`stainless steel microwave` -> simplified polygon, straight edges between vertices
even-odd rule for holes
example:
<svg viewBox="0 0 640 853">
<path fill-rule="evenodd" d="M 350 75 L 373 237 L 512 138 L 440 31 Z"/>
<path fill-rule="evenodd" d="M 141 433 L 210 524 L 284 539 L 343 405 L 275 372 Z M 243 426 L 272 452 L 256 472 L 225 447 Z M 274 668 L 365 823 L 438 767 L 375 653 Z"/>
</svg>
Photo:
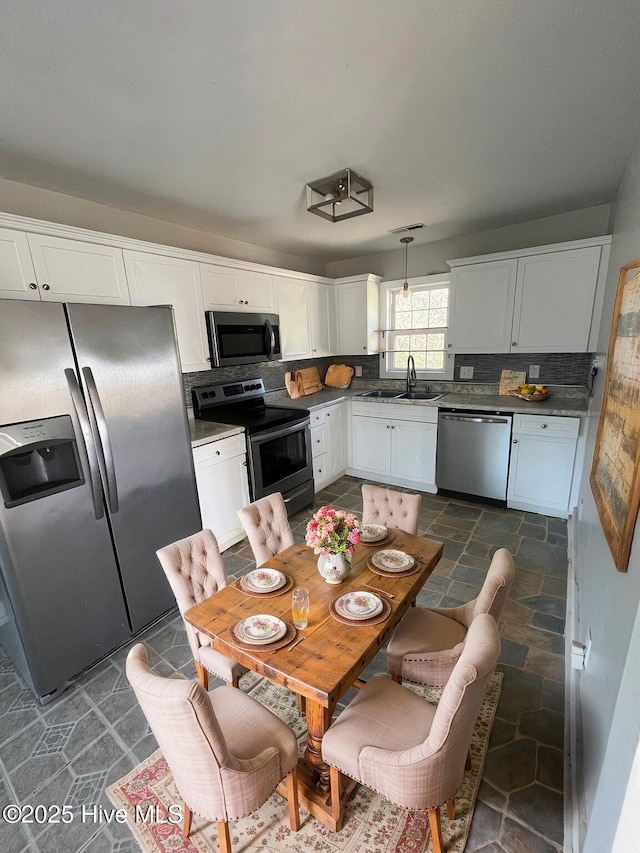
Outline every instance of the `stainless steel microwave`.
<svg viewBox="0 0 640 853">
<path fill-rule="evenodd" d="M 274 314 L 257 314 L 251 313 L 207 311 L 206 321 L 212 367 L 219 367 L 281 360 L 279 317 Z"/>
</svg>

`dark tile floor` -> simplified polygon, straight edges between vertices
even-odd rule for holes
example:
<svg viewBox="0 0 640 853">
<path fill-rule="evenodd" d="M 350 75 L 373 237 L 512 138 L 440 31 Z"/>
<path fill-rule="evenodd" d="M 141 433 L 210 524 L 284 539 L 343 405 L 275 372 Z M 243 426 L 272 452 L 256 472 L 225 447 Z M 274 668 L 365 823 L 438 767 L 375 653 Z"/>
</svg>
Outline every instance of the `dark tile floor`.
<svg viewBox="0 0 640 853">
<path fill-rule="evenodd" d="M 542 516 L 424 494 L 418 533 L 444 541 L 444 557 L 418 597 L 418 604 L 450 606 L 475 597 L 496 547 L 506 547 L 514 554 L 517 575 L 501 621 L 502 649 L 499 668 L 504 674 L 503 688 L 467 847 L 469 853 L 558 853 L 562 850 L 563 832 L 564 623 L 567 561 L 566 522 Z M 41 853 L 132 853 L 138 849 L 126 826 L 109 823 L 100 808 L 112 809 L 104 789 L 155 750 L 155 742 L 124 675 L 127 646 L 79 677 L 57 700 L 44 708 L 36 702 L 0 648 L 0 804 L 70 804 L 75 818 L 69 823 L 11 825 L 0 819 L 0 849 L 6 853 L 29 851 Z M 159 672 L 170 674 L 177 670 L 191 677 L 194 669 L 180 617 L 173 612 L 139 637 L 149 646 L 151 662 Z M 361 512 L 360 480 L 346 476 L 316 496 L 316 502 Z M 254 566 L 245 540 L 224 553 L 228 574 L 237 577 Z M 302 541 L 310 509 L 291 519 L 296 540 Z M 372 663 L 364 675 L 387 669 L 384 650 Z"/>
</svg>

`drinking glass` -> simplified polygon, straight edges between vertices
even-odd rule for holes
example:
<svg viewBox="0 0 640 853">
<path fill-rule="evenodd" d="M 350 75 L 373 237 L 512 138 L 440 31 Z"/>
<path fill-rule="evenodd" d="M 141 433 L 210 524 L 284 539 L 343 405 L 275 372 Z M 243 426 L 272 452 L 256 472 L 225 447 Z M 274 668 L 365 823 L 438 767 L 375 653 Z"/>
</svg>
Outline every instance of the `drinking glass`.
<svg viewBox="0 0 640 853">
<path fill-rule="evenodd" d="M 292 595 L 292 616 L 294 625 L 298 629 L 303 629 L 307 627 L 309 614 L 309 589 L 302 587 L 298 587 L 293 590 Z"/>
</svg>

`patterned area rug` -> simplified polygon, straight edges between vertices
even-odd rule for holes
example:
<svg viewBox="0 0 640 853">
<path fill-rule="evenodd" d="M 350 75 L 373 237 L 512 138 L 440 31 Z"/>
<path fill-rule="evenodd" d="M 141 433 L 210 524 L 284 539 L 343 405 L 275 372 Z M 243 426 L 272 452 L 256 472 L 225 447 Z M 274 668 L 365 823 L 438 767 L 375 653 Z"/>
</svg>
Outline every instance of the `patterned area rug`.
<svg viewBox="0 0 640 853">
<path fill-rule="evenodd" d="M 332 832 L 305 811 L 301 809 L 301 829 L 296 834 L 290 831 L 286 800 L 275 792 L 256 813 L 229 825 L 233 853 L 248 851 L 287 851 L 294 853 L 433 853 L 427 812 L 408 812 L 398 808 L 381 796 L 362 786 L 358 786 L 346 807 L 344 827 L 338 834 Z M 181 799 L 174 784 L 172 775 L 161 753 L 157 751 L 107 790 L 108 796 L 116 807 L 125 809 L 129 828 L 145 853 L 215 853 L 219 850 L 216 825 L 194 815 L 191 834 L 185 841 L 181 835 Z M 462 853 L 465 847 L 502 683 L 502 674 L 495 673 L 489 685 L 473 734 L 470 750 L 472 767 L 465 774 L 463 783 L 455 799 L 457 819 L 449 822 L 445 807 L 441 812 L 443 842 L 446 853 Z M 299 715 L 295 695 L 250 672 L 241 681 L 240 686 L 288 723 L 296 733 L 301 751 L 304 747 L 306 733 L 304 716 Z M 406 684 L 433 704 L 437 704 L 443 690 Z"/>
</svg>

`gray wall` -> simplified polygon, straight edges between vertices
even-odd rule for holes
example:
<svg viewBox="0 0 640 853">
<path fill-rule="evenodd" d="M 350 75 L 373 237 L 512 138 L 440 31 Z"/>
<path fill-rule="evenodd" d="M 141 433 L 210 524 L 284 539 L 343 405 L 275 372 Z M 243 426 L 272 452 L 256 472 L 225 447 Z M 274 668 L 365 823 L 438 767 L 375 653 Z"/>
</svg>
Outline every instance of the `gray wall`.
<svg viewBox="0 0 640 853">
<path fill-rule="evenodd" d="M 586 831 L 583 853 L 604 853 L 613 849 L 613 841 L 640 733 L 640 631 L 638 627 L 640 592 L 640 537 L 636 532 L 627 573 L 619 573 L 615 568 L 601 525 L 589 483 L 590 469 L 604 387 L 604 370 L 596 379 L 593 402 L 595 413 L 589 427 L 585 469 L 578 500 L 582 505 L 577 532 L 578 561 L 577 574 L 580 640 L 584 642 L 590 628 L 592 636 L 592 647 L 587 669 L 579 674 L 579 690 L 583 729 L 582 773 Z M 629 164 L 612 211 L 613 236 L 599 351 L 607 354 L 619 268 L 640 256 L 640 145 Z M 634 819 L 640 835 L 640 817 L 636 803 Z"/>
<path fill-rule="evenodd" d="M 272 250 L 252 244 L 181 226 L 168 222 L 114 208 L 95 202 L 7 180 L 0 178 L 0 209 L 4 212 L 159 244 L 212 254 L 317 275 L 324 275 L 324 262 Z"/>
<path fill-rule="evenodd" d="M 520 224 L 431 243 L 417 244 L 426 238 L 419 232 L 414 232 L 415 243 L 408 245 L 408 276 L 412 277 L 450 271 L 446 260 L 497 252 L 507 251 L 609 234 L 610 205 L 605 204 Z M 404 276 L 404 250 L 397 235 L 398 249 L 326 265 L 326 275 L 333 278 L 355 275 L 366 272 L 381 276 L 384 280 L 395 280 Z M 389 235 L 381 235 L 381 239 L 388 245 Z"/>
</svg>

